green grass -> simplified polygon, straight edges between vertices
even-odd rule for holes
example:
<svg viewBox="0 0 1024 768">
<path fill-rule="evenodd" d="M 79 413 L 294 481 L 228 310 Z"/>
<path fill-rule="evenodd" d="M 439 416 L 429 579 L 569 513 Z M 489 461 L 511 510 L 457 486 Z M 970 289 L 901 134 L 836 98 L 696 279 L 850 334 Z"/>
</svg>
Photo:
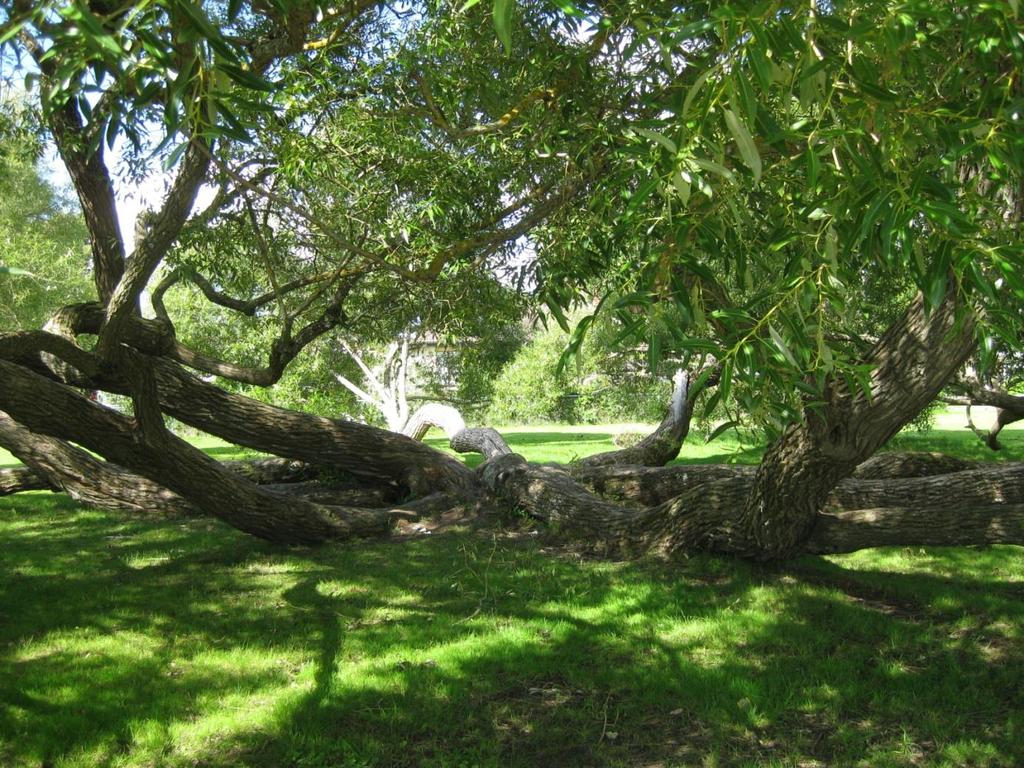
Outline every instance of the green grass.
<svg viewBox="0 0 1024 768">
<path fill-rule="evenodd" d="M 1024 762 L 1024 548 L 886 549 L 765 568 L 706 556 L 673 563 L 592 561 L 550 552 L 536 538 L 481 531 L 303 549 L 273 547 L 206 520 L 133 519 L 79 507 L 65 498 L 39 492 L 0 500 L 0 766 L 812 766 L 1016 766 Z M 563 459 L 608 448 L 609 429 L 510 431 L 512 446 L 539 460 Z M 974 437 L 950 430 L 950 436 L 900 436 L 925 449 L 944 439 L 964 448 Z M 718 440 L 702 449 L 756 461 L 756 450 Z"/>
</svg>

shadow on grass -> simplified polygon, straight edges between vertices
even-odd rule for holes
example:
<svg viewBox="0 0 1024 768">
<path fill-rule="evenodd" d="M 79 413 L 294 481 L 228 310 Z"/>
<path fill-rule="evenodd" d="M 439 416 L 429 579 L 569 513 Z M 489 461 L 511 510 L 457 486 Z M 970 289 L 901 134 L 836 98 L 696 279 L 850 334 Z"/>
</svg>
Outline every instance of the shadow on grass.
<svg viewBox="0 0 1024 768">
<path fill-rule="evenodd" d="M 917 761 L 1011 765 L 1024 762 L 1020 587 L 1024 558 L 1014 547 L 985 550 L 986 567 L 972 568 L 970 552 L 929 550 L 932 572 L 884 573 L 867 560 L 808 559 L 786 568 L 768 570 L 703 556 L 677 564 L 580 561 L 543 552 L 537 544 L 470 534 L 293 551 L 273 548 L 212 523 L 133 521 L 78 508 L 56 496 L 0 503 L 0 765 L 53 765 L 581 765 L 694 764 L 713 754 L 719 763 L 799 762 L 899 764 Z"/>
</svg>

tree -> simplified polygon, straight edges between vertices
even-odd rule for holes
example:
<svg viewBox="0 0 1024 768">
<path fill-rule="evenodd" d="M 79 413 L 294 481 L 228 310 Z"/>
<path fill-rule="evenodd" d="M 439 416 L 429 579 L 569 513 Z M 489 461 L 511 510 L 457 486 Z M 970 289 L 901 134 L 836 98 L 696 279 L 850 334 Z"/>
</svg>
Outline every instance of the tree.
<svg viewBox="0 0 1024 768">
<path fill-rule="evenodd" d="M 945 402 L 965 406 L 968 426 L 992 450 L 1002 449 L 998 437 L 1003 428 L 1024 418 L 1024 395 L 1020 394 L 1024 381 L 1024 362 L 1019 351 L 1011 349 L 1001 344 L 995 344 L 989 341 L 967 368 L 950 384 L 951 395 L 944 398 Z M 997 411 L 995 420 L 987 432 L 978 428 L 972 419 L 971 408 L 978 405 L 994 407 Z"/>
<path fill-rule="evenodd" d="M 84 256 L 87 236 L 77 211 L 40 175 L 37 164 L 41 147 L 31 127 L 31 117 L 23 105 L 11 102 L 0 105 L 0 250 L 0 264 L 12 271 L 0 280 L 0 328 L 11 330 L 28 327 L 42 327 L 55 305 L 88 299 L 90 287 Z"/>
<path fill-rule="evenodd" d="M 396 519 L 470 502 L 511 503 L 607 549 L 672 552 L 700 548 L 764 559 L 885 544 L 1023 541 L 1020 467 L 981 470 L 918 458 L 871 459 L 881 445 L 934 399 L 985 336 L 1016 343 L 1024 280 L 1018 228 L 1022 161 L 1020 72 L 1024 51 L 1013 4 L 822 3 L 564 4 L 494 2 L 495 36 L 484 22 L 490 8 L 430 2 L 400 10 L 364 1 L 338 8 L 298 3 L 161 1 L 142 6 L 103 2 L 8 4 L 1 37 L 32 62 L 46 122 L 76 188 L 90 238 L 96 301 L 58 308 L 44 330 L 0 336 L 0 407 L 12 420 L 0 441 L 57 487 L 88 483 L 81 446 L 105 458 L 136 503 L 155 488 L 249 533 L 280 542 L 316 542 L 384 532 Z M 268 406 L 203 380 L 196 373 L 257 386 L 271 386 L 304 349 L 328 332 L 431 304 L 437 312 L 465 311 L 464 280 L 511 267 L 527 236 L 536 252 L 527 277 L 560 325 L 572 303 L 597 291 L 627 338 L 645 338 L 654 365 L 668 352 L 687 361 L 664 422 L 640 445 L 563 468 L 528 465 L 491 429 L 458 429 L 450 442 L 489 457 L 478 472 L 401 434 Z M 748 410 L 775 433 L 759 468 L 653 469 L 677 454 L 698 399 Z M 186 280 L 217 306 L 270 322 L 275 332 L 263 365 L 244 365 L 182 344 L 162 294 Z M 358 488 L 296 493 L 258 483 L 194 449 L 165 429 L 167 415 L 239 444 L 347 474 Z M 105 153 L 119 135 L 128 138 L 139 166 L 154 153 L 176 172 L 163 206 L 137 221 L 135 249 L 125 253 Z M 860 311 L 847 300 L 847 287 L 865 279 L 892 285 L 908 297 L 868 350 L 847 341 Z M 129 394 L 134 414 L 123 417 L 83 398 L 76 386 Z M 154 320 L 140 316 L 140 296 L 164 263 L 171 268 L 153 291 Z M 193 213 L 197 191 L 206 182 L 218 188 L 212 205 Z M 569 351 L 580 348 L 592 318 L 576 327 Z M 154 123 L 162 123 L 158 147 L 146 145 Z M 366 505 L 368 488 L 391 504 Z"/>
</svg>

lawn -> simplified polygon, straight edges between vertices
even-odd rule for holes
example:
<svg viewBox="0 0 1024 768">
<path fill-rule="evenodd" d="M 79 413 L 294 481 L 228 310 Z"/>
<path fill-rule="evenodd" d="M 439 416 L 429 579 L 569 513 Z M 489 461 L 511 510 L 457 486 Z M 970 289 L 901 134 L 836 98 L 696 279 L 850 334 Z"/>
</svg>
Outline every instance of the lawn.
<svg viewBox="0 0 1024 768">
<path fill-rule="evenodd" d="M 605 562 L 549 551 L 539 536 L 490 530 L 302 549 L 270 546 L 211 521 L 131 518 L 82 508 L 63 497 L 40 493 L 0 499 L 0 766 L 813 766 L 1016 766 L 1024 763 L 1024 548 L 876 550 L 767 568 L 704 556 L 677 562 Z M 511 445 L 536 460 L 565 460 L 610 448 L 611 428 L 508 430 Z M 900 449 L 939 449 L 977 458 L 994 458 L 969 432 L 940 423 L 936 432 L 898 436 Z M 683 460 L 756 461 L 759 450 L 732 437 L 685 449 Z M 1024 432 L 1007 432 L 1002 458 L 1024 458 Z"/>
</svg>

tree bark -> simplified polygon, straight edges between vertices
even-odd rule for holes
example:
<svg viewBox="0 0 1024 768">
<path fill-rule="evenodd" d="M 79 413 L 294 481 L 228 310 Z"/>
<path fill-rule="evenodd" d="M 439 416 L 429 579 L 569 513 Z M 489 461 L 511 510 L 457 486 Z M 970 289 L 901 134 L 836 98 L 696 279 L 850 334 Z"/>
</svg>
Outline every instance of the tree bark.
<svg viewBox="0 0 1024 768">
<path fill-rule="evenodd" d="M 44 477 L 38 474 L 28 466 L 17 466 L 0 469 L 0 496 L 10 495 L 28 491 L 49 490 L 61 490 Z M 9 450 L 8 446 L 3 446 Z"/>
<path fill-rule="evenodd" d="M 50 344 L 45 348 L 72 361 L 81 374 L 106 376 L 109 388 L 135 392 L 136 419 L 125 418 L 16 363 L 0 361 L 0 407 L 36 436 L 79 443 L 241 530 L 275 541 L 305 544 L 384 532 L 396 518 L 501 500 L 559 528 L 594 549 L 617 554 L 672 553 L 704 549 L 766 560 L 811 551 L 843 551 L 879 543 L 962 543 L 972 536 L 955 517 L 968 505 L 978 542 L 1020 540 L 1019 509 L 1024 503 L 1024 472 L 1018 464 L 980 469 L 970 463 L 924 454 L 878 457 L 857 466 L 934 394 L 970 350 L 970 321 L 958 324 L 950 302 L 928 314 L 918 301 L 875 348 L 871 397 L 833 385 L 823 413 L 810 413 L 804 426 L 791 429 L 772 449 L 760 467 L 689 466 L 656 468 L 618 464 L 628 455 L 659 463 L 676 455 L 692 414 L 685 378 L 677 388 L 672 409 L 639 454 L 619 451 L 568 468 L 531 464 L 513 452 L 494 429 L 468 429 L 456 410 L 432 405 L 413 417 L 408 426 L 419 437 L 430 424 L 442 426 L 456 450 L 481 452 L 487 459 L 477 472 L 405 435 L 280 409 L 223 391 L 197 379 L 172 362 L 123 348 L 120 363 L 102 368 L 86 352 Z M 261 487 L 162 430 L 162 411 L 220 437 L 282 457 L 243 469 L 251 479 L 273 483 Z M 327 488 L 311 479 L 309 464 L 339 470 L 378 488 Z M 793 526 L 781 534 L 752 525 L 752 499 L 776 503 L 770 527 Z M 18 354 L 40 339 L 17 337 L 0 346 Z M 399 509 L 387 508 L 391 499 L 408 494 L 415 500 Z M 934 524 L 926 526 L 919 509 L 926 510 Z M 763 502 L 757 508 L 763 516 L 774 508 Z"/>
<path fill-rule="evenodd" d="M 166 413 L 189 425 L 232 443 L 279 456 L 349 473 L 372 483 L 394 483 L 403 494 L 418 496 L 438 491 L 470 491 L 476 484 L 473 474 L 462 462 L 403 435 L 350 421 L 330 419 L 274 406 L 223 390 L 196 378 L 176 364 L 159 358 L 150 358 L 147 362 L 155 377 L 161 406 Z M 108 388 L 122 392 L 126 389 L 123 381 L 107 382 Z"/>
<path fill-rule="evenodd" d="M 512 452 L 502 436 L 495 429 L 486 427 L 468 428 L 458 410 L 451 406 L 437 403 L 429 403 L 422 406 L 408 418 L 402 433 L 416 440 L 422 440 L 431 427 L 441 428 L 448 438 L 451 448 L 460 453 L 480 453 L 488 459 Z"/>
<path fill-rule="evenodd" d="M 953 508 L 948 502 L 940 507 L 919 506 L 871 508 L 819 515 L 815 528 L 805 546 L 805 551 L 812 554 L 831 554 L 846 553 L 879 546 L 956 546 L 1007 543 L 1024 544 L 1024 504 L 994 504 Z"/>
</svg>

